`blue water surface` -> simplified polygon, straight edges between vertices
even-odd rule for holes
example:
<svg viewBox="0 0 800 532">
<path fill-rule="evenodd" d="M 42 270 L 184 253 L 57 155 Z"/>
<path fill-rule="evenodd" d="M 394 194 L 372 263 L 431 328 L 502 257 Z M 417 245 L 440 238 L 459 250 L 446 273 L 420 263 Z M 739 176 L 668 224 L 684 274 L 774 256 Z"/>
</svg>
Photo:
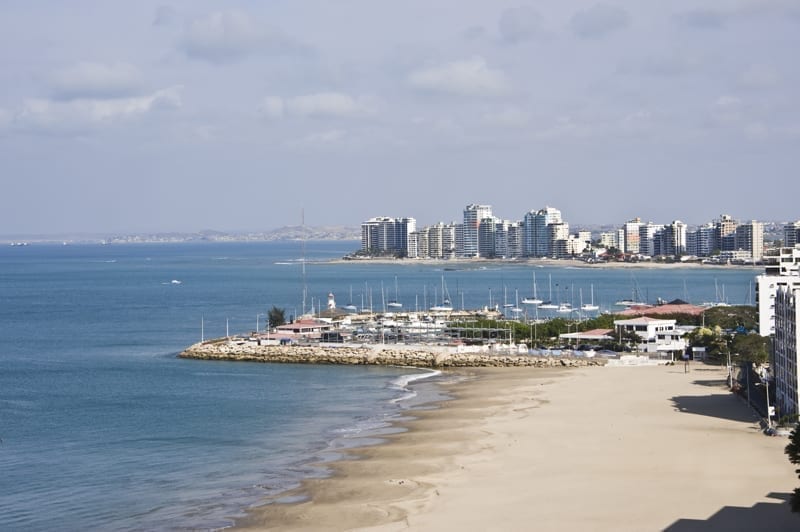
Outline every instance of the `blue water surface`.
<svg viewBox="0 0 800 532">
<path fill-rule="evenodd" d="M 740 268 L 612 269 L 538 266 L 518 263 L 418 264 L 329 263 L 358 247 L 358 242 L 208 243 L 0 247 L 0 530 L 139 530 L 225 527 L 251 504 L 297 484 L 304 477 L 325 474 L 314 462 L 331 458 L 348 437 L 362 435 L 395 419 L 402 407 L 393 400 L 404 394 L 397 379 L 412 370 L 393 368 L 277 365 L 179 360 L 175 355 L 203 334 L 206 338 L 263 329 L 268 309 L 274 305 L 293 315 L 318 308 L 332 292 L 341 306 L 349 301 L 378 309 L 395 296 L 409 311 L 439 303 L 445 291 L 457 309 L 509 303 L 531 294 L 535 275 L 538 295 L 578 307 L 592 297 L 602 310 L 614 309 L 614 301 L 637 294 L 646 300 L 682 298 L 690 302 L 752 303 L 754 270 Z"/>
</svg>

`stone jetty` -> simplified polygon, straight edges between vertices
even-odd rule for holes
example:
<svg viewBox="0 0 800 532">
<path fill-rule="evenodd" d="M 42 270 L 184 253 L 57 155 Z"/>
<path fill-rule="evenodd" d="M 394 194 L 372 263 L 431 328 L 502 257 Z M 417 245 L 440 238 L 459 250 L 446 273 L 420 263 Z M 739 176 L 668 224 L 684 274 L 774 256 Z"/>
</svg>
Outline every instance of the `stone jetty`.
<svg viewBox="0 0 800 532">
<path fill-rule="evenodd" d="M 181 358 L 208 360 L 277 363 L 405 366 L 428 368 L 487 367 L 576 367 L 605 365 L 605 359 L 566 357 L 538 357 L 525 354 L 509 354 L 488 349 L 480 352 L 459 352 L 455 346 L 345 344 L 327 345 L 262 345 L 254 341 L 221 339 L 194 344 L 178 355 Z"/>
</svg>

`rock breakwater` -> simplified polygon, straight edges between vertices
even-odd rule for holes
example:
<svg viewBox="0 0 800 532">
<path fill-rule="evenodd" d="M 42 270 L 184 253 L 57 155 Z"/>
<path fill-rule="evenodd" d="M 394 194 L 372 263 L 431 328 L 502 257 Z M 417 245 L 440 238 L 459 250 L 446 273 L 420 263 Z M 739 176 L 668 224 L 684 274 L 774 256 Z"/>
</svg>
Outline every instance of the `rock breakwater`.
<svg viewBox="0 0 800 532">
<path fill-rule="evenodd" d="M 256 342 L 246 341 L 212 341 L 194 344 L 178 355 L 182 358 L 207 360 L 279 363 L 407 366 L 429 368 L 486 367 L 577 367 L 605 365 L 605 359 L 561 357 L 541 357 L 513 354 L 502 354 L 490 351 L 462 353 L 452 348 L 436 346 L 349 345 L 345 344 L 333 346 L 325 345 L 306 346 L 292 345 L 260 345 Z"/>
</svg>

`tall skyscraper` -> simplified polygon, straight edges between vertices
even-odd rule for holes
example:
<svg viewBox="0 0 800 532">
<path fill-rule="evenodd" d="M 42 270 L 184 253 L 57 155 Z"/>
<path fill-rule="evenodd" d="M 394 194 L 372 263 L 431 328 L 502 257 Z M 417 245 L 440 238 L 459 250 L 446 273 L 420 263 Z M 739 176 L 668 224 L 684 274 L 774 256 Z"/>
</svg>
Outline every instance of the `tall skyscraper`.
<svg viewBox="0 0 800 532">
<path fill-rule="evenodd" d="M 491 206 L 485 205 L 470 204 L 466 206 L 463 212 L 463 247 L 461 251 L 461 256 L 466 258 L 479 257 L 479 242 L 478 233 L 480 221 L 492 217 Z"/>
</svg>

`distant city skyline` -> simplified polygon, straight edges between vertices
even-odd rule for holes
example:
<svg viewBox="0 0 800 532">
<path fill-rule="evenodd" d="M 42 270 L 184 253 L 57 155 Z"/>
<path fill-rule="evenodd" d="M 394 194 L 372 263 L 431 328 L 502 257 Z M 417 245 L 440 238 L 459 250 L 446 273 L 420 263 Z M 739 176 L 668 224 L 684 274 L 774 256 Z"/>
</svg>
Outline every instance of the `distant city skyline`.
<svg viewBox="0 0 800 532">
<path fill-rule="evenodd" d="M 798 218 L 800 150 L 800 67 L 793 51 L 800 48 L 800 4 L 787 0 L 637 2 L 633 0 L 514 2 L 463 1 L 380 3 L 366 1 L 269 3 L 196 1 L 113 3 L 91 0 L 78 3 L 6 2 L 0 24 L 0 185 L 0 234 L 197 232 L 202 230 L 261 231 L 301 223 L 301 211 L 306 225 L 357 225 L 374 215 L 413 216 L 421 226 L 458 219 L 460 206 L 479 201 L 514 219 L 533 208 L 556 205 L 574 227 L 618 224 L 638 216 L 644 221 L 702 224 L 726 212 L 738 219 L 785 222 Z"/>
</svg>

